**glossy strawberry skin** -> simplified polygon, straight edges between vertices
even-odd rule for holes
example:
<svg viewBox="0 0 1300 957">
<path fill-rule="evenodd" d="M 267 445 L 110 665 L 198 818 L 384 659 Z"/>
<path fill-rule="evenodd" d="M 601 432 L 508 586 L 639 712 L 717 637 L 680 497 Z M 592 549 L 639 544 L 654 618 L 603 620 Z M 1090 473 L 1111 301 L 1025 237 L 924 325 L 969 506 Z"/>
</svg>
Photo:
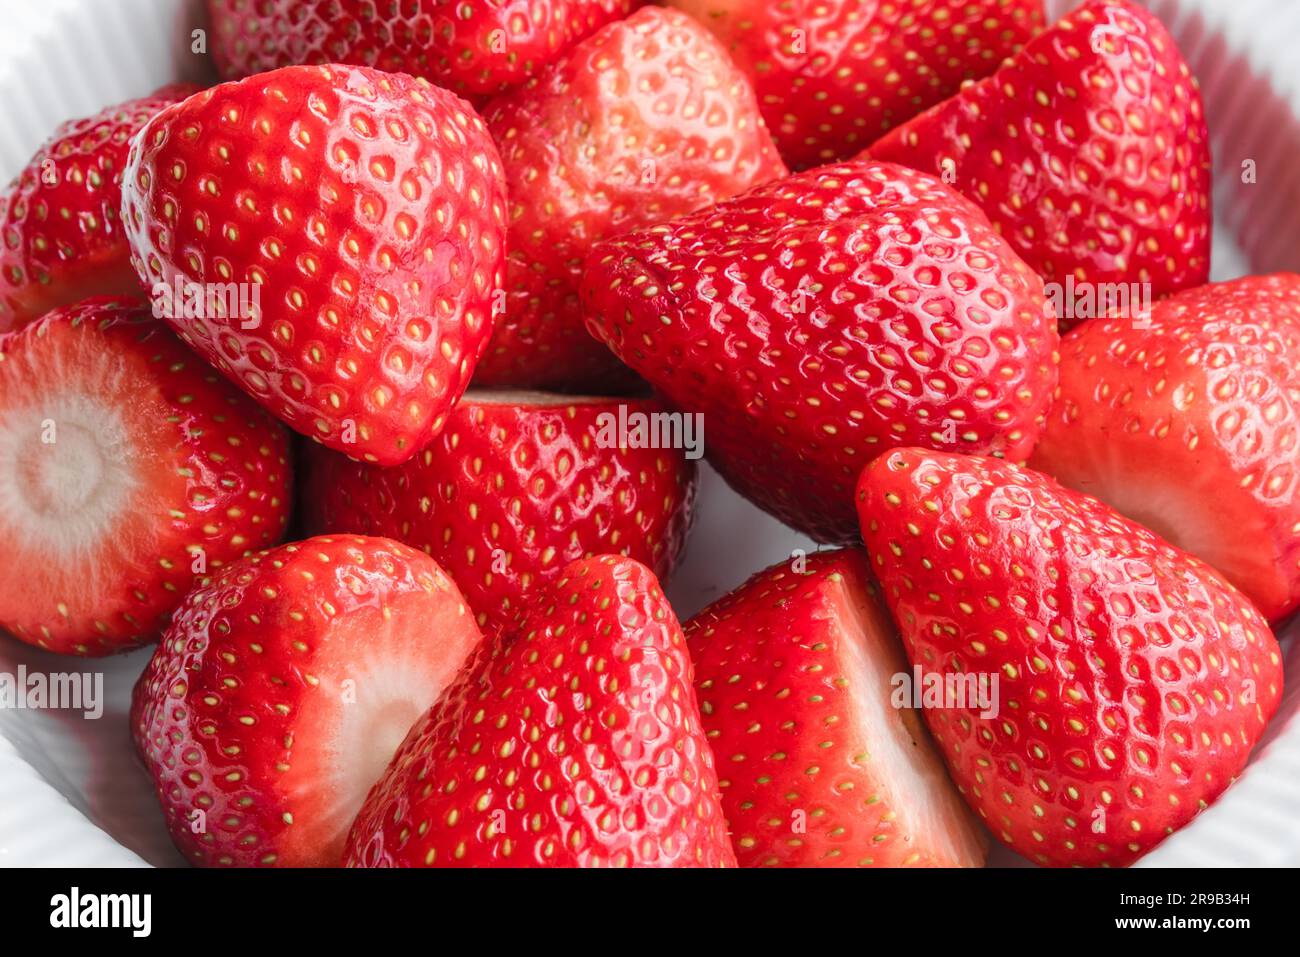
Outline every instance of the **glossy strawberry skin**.
<svg viewBox="0 0 1300 957">
<path fill-rule="evenodd" d="M 349 835 L 345 861 L 349 866 L 568 867 L 639 866 L 734 866 L 735 860 L 717 797 L 717 777 L 699 719 L 690 661 L 678 622 L 650 570 L 629 558 L 599 556 L 567 565 L 563 576 L 536 598 L 522 627 L 487 640 L 457 682 L 411 731 L 384 776 L 373 788 Z"/>
<path fill-rule="evenodd" d="M 618 417 L 621 404 L 627 416 L 663 414 L 665 408 L 650 400 L 583 399 L 539 396 L 527 403 L 470 391 L 451 413 L 445 430 L 434 444 L 400 467 L 385 469 L 358 463 L 323 449 L 307 454 L 302 509 L 308 529 L 319 532 L 352 532 L 393 537 L 430 554 L 456 578 L 484 628 L 515 623 L 526 607 L 528 593 L 557 579 L 568 562 L 602 553 L 620 553 L 650 565 L 660 579 L 667 577 L 682 554 L 691 522 L 696 490 L 696 468 L 682 450 L 602 446 L 602 426 Z"/>
<path fill-rule="evenodd" d="M 158 111 L 198 90 L 195 86 L 167 86 L 146 97 L 111 106 L 93 116 L 70 121 L 61 125 L 0 197 L 0 333 L 20 327 L 55 308 L 98 295 L 137 294 L 140 286 L 130 265 L 128 247 L 119 222 L 121 176 L 132 136 Z"/>
<path fill-rule="evenodd" d="M 1152 14 L 1122 0 L 1090 0 L 1037 38 L 1001 70 L 899 128 L 869 148 L 867 156 L 935 173 L 982 206 L 995 226 L 1046 282 L 1064 283 L 1067 275 L 1085 283 L 1149 283 L 1153 298 L 1208 281 L 1212 210 L 1209 142 L 1198 85 L 1168 32 Z"/>
<path fill-rule="evenodd" d="M 1013 254 L 975 207 L 931 177 L 887 164 L 857 162 L 813 170 L 755 190 L 708 210 L 598 245 L 589 258 L 582 290 L 589 328 L 675 407 L 705 414 L 708 458 L 737 490 L 793 527 L 826 542 L 847 542 L 857 537 L 852 488 L 863 465 L 882 450 L 901 444 L 926 444 L 1023 460 L 1030 451 L 1055 383 L 1056 320 L 1038 278 Z"/>
<path fill-rule="evenodd" d="M 825 867 L 982 866 L 989 842 L 952 785 L 915 709 L 890 707 L 894 677 L 908 669 L 903 652 L 860 549 L 842 549 L 798 557 L 759 572 L 737 590 L 710 605 L 684 625 L 704 726 L 718 765 L 723 805 L 740 866 Z"/>
<path fill-rule="evenodd" d="M 506 305 L 474 381 L 480 385 L 603 391 L 621 382 L 619 362 L 583 326 L 579 287 L 585 257 L 596 241 L 700 209 L 787 173 L 764 126 L 750 84 L 707 30 L 680 12 L 649 7 L 587 39 L 528 86 L 491 103 L 483 116 L 501 150 L 511 196 Z"/>
<path fill-rule="evenodd" d="M 196 578 L 281 539 L 288 521 L 292 484 L 287 431 L 196 357 L 135 300 L 100 297 L 57 310 L 0 340 L 0 457 L 9 464 L 0 492 L 0 539 L 6 559 L 0 569 L 0 627 L 31 645 L 69 655 L 103 656 L 153 641 Z"/>
<path fill-rule="evenodd" d="M 977 709 L 926 710 L 927 720 L 966 799 L 1002 841 L 1032 860 L 1047 865 L 1127 865 L 1211 804 L 1242 769 L 1280 700 L 1283 673 L 1277 641 L 1254 607 L 1209 567 L 1090 497 L 1062 488 L 1046 476 L 986 457 L 968 457 L 904 448 L 882 456 L 865 469 L 858 489 L 864 539 L 913 663 L 933 672 L 998 675 L 1000 714 L 986 720 Z"/>
<path fill-rule="evenodd" d="M 1044 24 L 1043 0 L 910 0 L 904 4 L 839 0 L 669 0 L 714 31 L 755 84 L 763 114 L 787 162 L 796 170 L 846 159 L 900 123 L 957 92 L 962 82 L 990 75 L 1006 57 L 1016 53 Z"/>
<path fill-rule="evenodd" d="M 1300 354 L 1300 275 L 1281 274 L 1248 278 L 1187 290 L 1156 303 L 1146 319 L 1097 319 L 1078 326 L 1063 339 L 1061 377 L 1056 399 L 1030 464 L 1067 485 L 1099 498 L 1210 564 L 1252 600 L 1267 620 L 1278 621 L 1300 605 L 1300 376 L 1294 358 Z"/>
<path fill-rule="evenodd" d="M 492 330 L 492 303 L 502 282 L 505 199 L 499 158 L 478 116 L 462 100 L 411 77 L 343 66 L 291 67 L 206 90 L 154 118 L 134 141 L 124 181 L 124 220 L 138 276 L 154 292 L 185 282 L 258 284 L 259 298 L 245 316 L 169 320 L 186 342 L 295 430 L 361 460 L 392 466 L 407 459 L 436 436 L 449 410 L 465 387 Z"/>
<path fill-rule="evenodd" d="M 520 83 L 601 26 L 630 12 L 641 0 L 477 0 L 472 5 L 461 0 L 273 0 L 269 3 L 246 0 L 207 0 L 213 31 L 213 55 L 222 78 L 234 79 L 294 64 L 346 63 L 419 76 L 466 97 L 490 95 Z"/>
<path fill-rule="evenodd" d="M 134 689 L 130 720 L 136 746 L 153 780 L 173 842 L 189 862 L 207 867 L 338 866 L 345 832 L 373 777 L 356 786 L 352 801 L 331 789 L 337 777 L 372 762 L 385 743 L 374 732 L 397 733 L 387 748 L 390 756 L 406 730 L 442 689 L 481 638 L 455 585 L 429 557 L 390 540 L 356 537 L 318 537 L 249 556 L 204 581 L 188 595 Z M 406 718 L 385 714 L 385 709 L 412 707 L 400 698 L 376 703 L 374 696 L 392 695 L 394 684 L 422 668 L 430 673 L 413 685 L 427 697 Z M 335 724 L 373 705 L 380 717 L 357 734 L 336 736 Z M 404 668 L 400 678 L 367 682 L 371 669 L 393 665 Z M 392 639 L 415 626 L 415 648 Z"/>
</svg>

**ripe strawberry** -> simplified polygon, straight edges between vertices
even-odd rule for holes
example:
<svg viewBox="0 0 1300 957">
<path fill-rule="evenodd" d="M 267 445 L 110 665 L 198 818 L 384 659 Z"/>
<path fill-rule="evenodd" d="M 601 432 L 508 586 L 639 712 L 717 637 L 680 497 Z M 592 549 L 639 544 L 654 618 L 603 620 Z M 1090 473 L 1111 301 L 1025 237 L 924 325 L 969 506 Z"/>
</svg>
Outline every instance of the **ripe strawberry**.
<svg viewBox="0 0 1300 957">
<path fill-rule="evenodd" d="M 944 764 L 912 706 L 892 706 L 899 675 L 908 675 L 908 665 L 892 625 L 870 579 L 865 553 L 855 549 L 812 554 L 798 568 L 784 562 L 757 574 L 741 588 L 711 605 L 684 626 L 705 729 L 718 763 L 723 807 L 741 866 L 981 866 L 987 851 L 987 838 L 948 779 Z"/>
<path fill-rule="evenodd" d="M 371 791 L 349 834 L 345 861 L 351 866 L 735 866 L 718 799 L 716 775 L 691 686 L 691 665 L 679 625 L 652 572 L 632 559 L 599 556 L 574 562 L 534 600 L 520 629 L 488 638 L 457 681 L 412 729 L 383 776 Z"/>
<path fill-rule="evenodd" d="M 764 126 L 750 85 L 709 32 L 682 13 L 647 7 L 589 38 L 527 87 L 490 104 L 483 117 L 501 150 L 510 192 L 510 227 L 505 310 L 475 375 L 477 385 L 608 390 L 622 366 L 584 327 L 578 291 L 585 257 L 596 241 L 700 209 L 787 173 Z"/>
<path fill-rule="evenodd" d="M 1207 281 L 1211 227 L 1209 143 L 1198 86 L 1167 30 L 1153 15 L 1123 0 L 1090 0 L 1040 36 L 992 76 L 964 88 L 961 93 L 897 129 L 869 149 L 868 156 L 937 173 L 985 209 L 993 223 L 1033 268 L 1049 282 L 1064 283 L 1069 276 L 1086 283 L 1148 283 L 1155 297 Z"/>
<path fill-rule="evenodd" d="M 676 407 L 705 414 L 710 459 L 734 487 L 783 521 L 825 542 L 845 542 L 857 536 L 852 487 L 863 465 L 883 449 L 910 443 L 1024 459 L 1030 451 L 1055 382 L 1056 322 L 1040 281 L 995 233 L 978 209 L 931 177 L 886 164 L 858 162 L 820 168 L 759 188 L 714 208 L 598 245 L 589 258 L 583 291 L 589 327 Z"/>
<path fill-rule="evenodd" d="M 348 63 L 415 75 L 465 96 L 490 95 L 522 82 L 601 26 L 630 12 L 640 0 L 427 0 L 376 3 L 372 0 L 257 0 L 207 0 L 213 32 L 213 56 L 222 78 L 233 79 L 294 64 Z"/>
<path fill-rule="evenodd" d="M 177 85 L 166 87 L 149 96 L 112 106 L 93 116 L 63 123 L 39 150 L 0 198 L 0 333 L 21 327 L 52 309 L 98 295 L 139 294 L 140 286 L 130 265 L 128 246 L 119 226 L 121 173 L 131 138 L 158 110 L 191 94 L 197 87 Z"/>
<path fill-rule="evenodd" d="M 1145 853 L 1211 803 L 1239 773 L 1279 702 L 1282 685 L 1281 653 L 1266 623 L 1245 598 L 1206 565 L 1088 496 L 1061 487 L 1048 477 L 989 458 L 900 449 L 879 457 L 864 471 L 858 489 L 864 539 L 913 664 L 943 676 L 987 675 L 998 679 L 999 714 L 983 718 L 979 708 L 927 709 L 926 718 L 966 799 L 1001 840 L 1027 857 L 1047 865 L 1126 865 Z"/>
<path fill-rule="evenodd" d="M 459 583 L 481 626 L 507 624 L 521 617 L 529 591 L 555 580 L 568 562 L 600 553 L 620 553 L 652 566 L 659 577 L 667 577 L 682 553 L 693 512 L 696 468 L 680 449 L 648 447 L 651 435 L 637 436 L 629 431 L 637 422 L 652 423 L 666 411 L 655 402 L 470 391 L 452 411 L 440 439 L 403 466 L 386 469 L 358 463 L 323 449 L 309 454 L 303 498 L 307 525 L 314 531 L 374 534 L 395 538 L 431 554 Z M 620 417 L 630 425 L 627 437 L 617 434 Z"/>
<path fill-rule="evenodd" d="M 186 282 L 206 291 L 237 288 L 248 298 L 239 314 L 219 299 L 197 317 L 173 307 L 168 318 L 185 341 L 296 430 L 359 459 L 390 465 L 403 462 L 434 438 L 466 384 L 492 329 L 491 306 L 502 280 L 505 199 L 498 155 L 478 116 L 455 96 L 407 76 L 333 65 L 325 67 L 292 67 L 206 90 L 154 117 L 133 143 L 124 184 L 124 219 L 137 272 L 158 298 Z"/>
<path fill-rule="evenodd" d="M 136 744 L 153 778 L 174 843 L 191 863 L 209 866 L 337 866 L 349 823 L 414 721 L 438 698 L 481 637 L 456 586 L 431 558 L 398 543 L 380 538 L 320 537 L 263 552 L 230 565 L 189 594 L 135 688 L 131 719 Z"/>
<path fill-rule="evenodd" d="M 786 161 L 795 169 L 846 159 L 898 124 L 957 92 L 963 81 L 990 75 L 1006 57 L 1017 52 L 1043 26 L 1043 0 L 911 0 L 885 3 L 844 0 L 669 0 L 669 4 L 694 16 L 717 35 L 754 82 L 764 117 Z"/>
<path fill-rule="evenodd" d="M 291 480 L 287 434 L 280 425 L 187 350 L 136 301 L 100 297 L 57 310 L 18 331 L 0 337 L 0 552 L 0 626 L 32 645 L 67 654 L 102 656 L 153 640 L 196 577 L 280 539 L 288 519 Z"/>
<path fill-rule="evenodd" d="M 1067 485 L 1097 497 L 1210 564 L 1255 602 L 1266 618 L 1277 621 L 1300 605 L 1300 375 L 1294 358 L 1300 354 L 1300 275 L 1249 278 L 1185 291 L 1155 304 L 1148 322 L 1102 318 L 1079 326 L 1063 340 L 1060 387 L 1031 464 Z"/>
</svg>

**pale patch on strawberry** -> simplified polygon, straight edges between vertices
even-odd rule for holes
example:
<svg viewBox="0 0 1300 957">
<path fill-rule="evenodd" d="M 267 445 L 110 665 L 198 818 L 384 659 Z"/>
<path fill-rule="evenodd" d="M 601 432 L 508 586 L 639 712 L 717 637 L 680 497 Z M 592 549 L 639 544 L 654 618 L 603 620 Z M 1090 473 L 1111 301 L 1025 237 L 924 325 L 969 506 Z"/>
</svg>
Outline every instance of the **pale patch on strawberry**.
<svg viewBox="0 0 1300 957">
<path fill-rule="evenodd" d="M 717 778 L 691 686 L 691 665 L 680 627 L 653 574 L 638 562 L 613 556 L 599 556 L 566 565 L 561 576 L 538 593 L 519 627 L 490 636 L 455 682 L 414 727 L 366 801 L 349 834 L 344 860 L 349 866 L 546 867 L 713 867 L 735 865 L 717 797 Z"/>
<path fill-rule="evenodd" d="M 1185 290 L 1155 304 L 1147 321 L 1138 325 L 1127 317 L 1094 319 L 1074 329 L 1062 341 L 1061 376 L 1058 395 L 1030 464 L 1068 485 L 1096 497 L 1218 569 L 1271 620 L 1278 621 L 1300 605 L 1300 380 L 1294 357 L 1300 353 L 1300 275 L 1282 274 L 1247 278 Z"/>
<path fill-rule="evenodd" d="M 816 553 L 797 563 L 772 566 L 692 619 L 685 628 L 693 659 L 704 724 L 718 762 L 723 805 L 741 866 L 798 867 L 980 866 L 988 841 L 953 786 L 939 753 L 912 706 L 895 707 L 893 690 L 897 676 L 910 673 L 902 646 L 869 577 L 865 556 L 859 549 Z"/>
<path fill-rule="evenodd" d="M 907 448 L 884 454 L 864 470 L 858 486 L 858 508 L 872 565 L 913 664 L 949 676 L 981 671 L 999 677 L 999 713 L 987 715 L 979 705 L 923 712 L 961 793 L 999 839 L 1034 862 L 1053 866 L 1124 866 L 1138 859 L 1210 805 L 1242 770 L 1282 697 L 1282 667 L 1278 643 L 1257 609 L 1210 567 L 1096 500 L 1059 485 L 1047 476 L 994 459 Z"/>
<path fill-rule="evenodd" d="M 396 542 L 377 538 L 318 537 L 253 556 L 230 566 L 188 595 L 135 690 L 131 719 L 136 742 L 155 782 L 173 840 L 191 862 L 212 866 L 326 866 L 338 863 L 346 831 L 367 793 L 415 720 L 437 699 L 481 637 L 456 586 L 433 560 Z"/>
<path fill-rule="evenodd" d="M 55 311 L 0 343 L 0 541 L 8 558 L 0 570 L 0 623 L 24 640 L 58 652 L 102 655 L 150 640 L 193 581 L 227 561 L 278 540 L 288 520 L 290 478 L 287 434 L 256 406 L 185 349 L 134 300 L 96 299 Z"/>
</svg>

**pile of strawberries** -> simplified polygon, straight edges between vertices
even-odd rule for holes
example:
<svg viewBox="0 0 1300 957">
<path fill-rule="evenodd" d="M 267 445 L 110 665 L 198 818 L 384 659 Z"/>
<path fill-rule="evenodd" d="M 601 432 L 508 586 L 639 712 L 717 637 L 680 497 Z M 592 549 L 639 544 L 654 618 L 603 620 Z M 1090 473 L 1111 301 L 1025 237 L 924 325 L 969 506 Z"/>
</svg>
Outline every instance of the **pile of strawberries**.
<svg viewBox="0 0 1300 957">
<path fill-rule="evenodd" d="M 1300 276 L 1278 274 L 1207 286 L 1211 225 L 1209 144 L 1197 85 L 1163 25 L 1127 0 L 1090 0 L 1051 26 L 1039 0 L 674 0 L 661 7 L 623 0 L 208 1 L 219 86 L 170 88 L 61 127 L 0 200 L 0 625 L 17 638 L 61 655 L 101 656 L 158 641 L 133 697 L 132 730 L 177 847 L 195 864 L 240 866 L 981 865 L 991 835 L 1042 865 L 1126 865 L 1187 823 L 1241 772 L 1282 694 L 1277 624 L 1300 604 Z M 607 433 L 608 423 L 701 414 L 708 460 L 740 494 L 831 548 L 769 568 L 682 626 L 660 588 L 684 551 L 695 502 L 695 464 L 684 449 Z M 1062 289 L 1139 289 L 1151 308 L 1062 309 Z"/>
</svg>

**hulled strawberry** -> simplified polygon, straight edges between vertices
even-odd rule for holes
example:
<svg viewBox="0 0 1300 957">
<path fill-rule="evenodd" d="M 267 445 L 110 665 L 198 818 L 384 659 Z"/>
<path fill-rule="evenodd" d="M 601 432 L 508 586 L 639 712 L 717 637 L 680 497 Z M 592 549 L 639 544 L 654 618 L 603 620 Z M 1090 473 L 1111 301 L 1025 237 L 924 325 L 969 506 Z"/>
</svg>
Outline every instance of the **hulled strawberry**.
<svg viewBox="0 0 1300 957">
<path fill-rule="evenodd" d="M 584 329 L 578 290 L 585 257 L 596 241 L 697 210 L 786 174 L 762 120 L 750 84 L 707 30 L 680 12 L 649 7 L 587 39 L 527 87 L 491 103 L 483 117 L 500 148 L 511 195 L 506 307 L 475 376 L 479 385 L 607 390 L 623 369 L 607 348 Z"/>
<path fill-rule="evenodd" d="M 1211 224 L 1209 143 L 1198 85 L 1167 30 L 1152 14 L 1124 0 L 1089 0 L 1040 36 L 995 73 L 897 129 L 869 148 L 868 155 L 935 173 L 980 204 L 999 231 L 1045 280 L 1062 285 L 1069 279 L 1095 285 L 1141 283 L 1156 297 L 1207 281 Z"/>
<path fill-rule="evenodd" d="M 129 261 L 129 250 L 119 222 L 121 202 L 121 176 L 132 136 L 158 111 L 198 89 L 184 84 L 162 88 L 149 96 L 109 107 L 98 114 L 62 124 L 0 197 L 0 333 L 20 327 L 55 308 L 97 295 L 137 294 L 140 287 Z"/>
<path fill-rule="evenodd" d="M 1044 22 L 1043 0 L 915 0 L 885 3 L 841 0 L 669 0 L 715 32 L 756 85 L 763 114 L 788 164 L 799 169 L 845 159 L 900 123 L 958 91 L 964 81 L 989 75 L 1039 30 Z"/>
<path fill-rule="evenodd" d="M 902 448 L 883 455 L 864 470 L 858 490 L 864 540 L 914 665 L 945 680 L 980 677 L 998 682 L 996 714 L 958 701 L 951 709 L 926 709 L 925 716 L 966 799 L 1002 841 L 1032 860 L 1049 865 L 1125 865 L 1140 857 L 1210 804 L 1239 773 L 1279 702 L 1283 676 L 1277 642 L 1255 607 L 1208 566 L 1088 496 L 1063 488 L 1046 476 L 993 459 Z"/>
<path fill-rule="evenodd" d="M 415 720 L 434 702 L 479 641 L 480 634 L 456 586 L 430 557 L 393 541 L 361 537 L 319 537 L 260 553 L 231 564 L 188 595 L 135 688 L 131 719 L 136 744 L 153 779 L 173 841 L 189 862 L 207 866 L 333 866 L 339 863 L 347 829 L 365 797 Z"/>
<path fill-rule="evenodd" d="M 705 415 L 709 458 L 734 487 L 780 519 L 822 541 L 850 541 L 857 535 L 852 493 L 858 472 L 879 452 L 904 443 L 1025 458 L 1036 438 L 1056 377 L 1056 321 L 1041 284 L 974 206 L 929 175 L 886 164 L 856 162 L 821 168 L 752 190 L 720 206 L 602 243 L 589 257 L 583 292 L 589 328 L 676 407 Z"/>
<path fill-rule="evenodd" d="M 99 298 L 57 310 L 16 332 L 0 336 L 0 552 L 0 626 L 32 645 L 62 653 L 99 657 L 153 640 L 196 578 L 281 539 L 289 514 L 291 480 L 287 433 L 260 408 L 189 352 L 140 304 L 128 299 Z"/>
<path fill-rule="evenodd" d="M 1295 359 L 1300 353 L 1300 276 L 1288 274 L 1249 278 L 1188 290 L 1156 303 L 1145 319 L 1104 318 L 1082 324 L 1063 339 L 1059 393 L 1030 464 L 1066 484 L 1096 497 L 1209 563 L 1251 599 L 1267 619 L 1278 620 L 1300 605 L 1300 379 Z"/>
<path fill-rule="evenodd" d="M 205 90 L 153 118 L 134 141 L 124 181 L 124 219 L 134 265 L 163 313 L 186 342 L 297 431 L 359 459 L 390 465 L 404 461 L 434 438 L 464 388 L 492 330 L 492 305 L 502 281 L 505 198 L 499 157 L 478 116 L 458 97 L 408 76 L 334 65 L 291 67 Z"/>
<path fill-rule="evenodd" d="M 353 866 L 734 866 L 735 861 L 718 800 L 716 771 L 700 725 L 689 659 L 679 624 L 651 571 L 629 558 L 600 556 L 575 562 L 535 597 L 520 628 L 488 638 L 456 682 L 411 731 L 379 783 L 372 789 L 348 836 L 346 862 Z"/>
<path fill-rule="evenodd" d="M 233 79 L 282 67 L 301 64 L 348 63 L 415 75 L 467 97 L 489 95 L 526 80 L 574 43 L 637 6 L 642 0 L 407 0 L 377 4 L 370 0 L 279 0 L 269 3 L 241 0 L 207 0 L 213 32 L 213 57 L 223 78 Z"/>
<path fill-rule="evenodd" d="M 771 567 L 698 614 L 683 627 L 694 665 L 703 723 L 718 764 L 723 808 L 741 866 L 980 866 L 989 841 L 949 779 L 941 757 L 908 696 L 898 694 L 911 672 L 892 624 L 870 578 L 865 552 L 846 550 L 818 553 Z"/>
<path fill-rule="evenodd" d="M 602 553 L 619 553 L 649 564 L 661 579 L 671 572 L 683 550 L 693 511 L 696 469 L 680 446 L 686 435 L 673 435 L 665 408 L 652 401 L 568 397 L 529 393 L 495 393 L 470 390 L 451 413 L 441 438 L 406 464 L 387 469 L 361 464 L 324 449 L 308 455 L 303 503 L 307 526 L 316 531 L 358 532 L 393 537 L 428 552 L 456 579 L 483 626 L 510 624 L 523 613 L 529 592 L 555 580 L 570 561 Z M 702 443 L 703 434 L 688 437 Z"/>
</svg>

